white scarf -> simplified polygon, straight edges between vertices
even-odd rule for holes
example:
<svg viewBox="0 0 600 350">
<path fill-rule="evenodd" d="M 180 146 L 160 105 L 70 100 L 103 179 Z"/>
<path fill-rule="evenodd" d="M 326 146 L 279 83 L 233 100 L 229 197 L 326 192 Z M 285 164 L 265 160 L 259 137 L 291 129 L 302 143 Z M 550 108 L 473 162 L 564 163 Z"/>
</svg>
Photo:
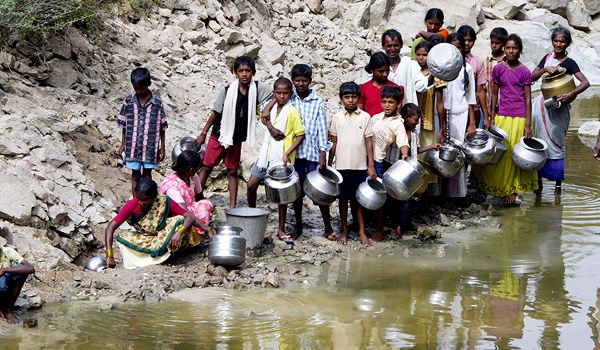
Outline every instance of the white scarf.
<svg viewBox="0 0 600 350">
<path fill-rule="evenodd" d="M 273 164 L 282 163 L 284 152 L 284 140 L 278 141 L 275 140 L 268 131 L 265 131 L 264 140 L 259 155 L 259 157 L 256 164 L 258 168 L 263 169 L 267 168 Z M 286 131 L 287 121 L 289 110 L 292 105 L 291 101 L 288 101 L 281 109 L 280 113 L 276 117 L 273 122 L 273 126 L 285 134 Z"/>
<path fill-rule="evenodd" d="M 239 80 L 236 79 L 229 87 L 226 94 L 222 115 L 219 142 L 225 149 L 233 145 L 233 135 L 235 127 L 236 118 L 236 106 L 239 87 Z M 246 140 L 247 144 L 251 146 L 254 145 L 256 128 L 256 109 L 257 91 L 256 84 L 252 79 L 247 90 L 248 104 L 247 136 Z"/>
</svg>

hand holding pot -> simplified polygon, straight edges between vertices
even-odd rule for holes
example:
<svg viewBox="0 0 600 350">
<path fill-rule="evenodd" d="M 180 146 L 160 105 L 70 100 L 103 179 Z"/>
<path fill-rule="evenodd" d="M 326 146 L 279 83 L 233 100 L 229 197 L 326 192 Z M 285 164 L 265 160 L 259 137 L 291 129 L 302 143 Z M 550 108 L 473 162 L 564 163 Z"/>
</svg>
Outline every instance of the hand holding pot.
<svg viewBox="0 0 600 350">
<path fill-rule="evenodd" d="M 108 268 L 114 268 L 116 267 L 116 263 L 114 259 L 114 257 L 106 257 L 106 264 Z"/>
<path fill-rule="evenodd" d="M 524 132 L 525 139 L 526 138 L 532 138 L 532 132 L 531 127 L 526 126 Z"/>
<path fill-rule="evenodd" d="M 476 126 L 472 124 L 470 124 L 467 129 L 467 134 L 470 136 L 474 136 L 476 132 Z"/>
<path fill-rule="evenodd" d="M 369 179 L 373 180 L 377 179 L 377 174 L 375 169 L 374 166 L 369 166 L 367 172 L 368 170 L 368 175 Z"/>
</svg>

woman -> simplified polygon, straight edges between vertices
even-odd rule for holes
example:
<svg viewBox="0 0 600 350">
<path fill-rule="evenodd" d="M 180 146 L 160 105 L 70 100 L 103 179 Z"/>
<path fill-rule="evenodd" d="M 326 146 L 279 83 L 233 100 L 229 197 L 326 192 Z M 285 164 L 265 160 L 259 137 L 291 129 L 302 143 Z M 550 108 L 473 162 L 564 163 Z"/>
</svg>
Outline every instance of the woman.
<svg viewBox="0 0 600 350">
<path fill-rule="evenodd" d="M 126 220 L 134 228 L 130 231 L 121 233 L 116 239 L 123 259 L 124 268 L 130 269 L 162 263 L 174 252 L 189 246 L 191 234 L 189 229 L 192 225 L 206 231 L 211 231 L 208 226 L 196 219 L 194 215 L 186 211 L 168 197 L 158 194 L 158 186 L 154 181 L 147 178 L 142 178 L 135 187 L 134 198 L 128 201 L 105 229 L 106 263 L 109 268 L 114 268 L 116 265 L 112 248 L 114 232 Z"/>
<path fill-rule="evenodd" d="M 200 200 L 202 193 L 201 183 L 197 173 L 201 166 L 201 156 L 196 152 L 189 150 L 185 150 L 177 157 L 176 161 L 171 167 L 176 172 L 166 177 L 160 186 L 159 192 L 169 197 L 173 201 L 183 208 L 191 213 L 200 221 L 207 226 L 210 221 L 210 215 L 214 205 L 208 200 Z M 200 228 L 194 228 L 193 233 L 190 237 L 190 245 L 194 246 L 199 244 L 205 231 Z"/>
<path fill-rule="evenodd" d="M 542 189 L 542 178 L 546 178 L 552 181 L 556 181 L 554 193 L 560 196 L 562 183 L 564 179 L 565 140 L 570 120 L 570 103 L 581 93 L 587 89 L 590 85 L 585 75 L 581 72 L 579 67 L 575 61 L 568 57 L 567 49 L 572 41 L 570 32 L 565 28 L 559 27 L 552 30 L 551 37 L 553 52 L 546 55 L 532 73 L 532 80 L 537 80 L 545 73 L 552 75 L 557 73 L 560 67 L 566 69 L 566 74 L 574 75 L 581 83 L 573 90 L 557 96 L 557 100 L 561 102 L 561 107 L 548 109 L 544 105 L 544 98 L 540 95 L 532 103 L 532 112 L 535 136 L 544 139 L 548 145 L 547 154 L 548 158 L 543 168 L 538 171 L 538 194 Z"/>
</svg>

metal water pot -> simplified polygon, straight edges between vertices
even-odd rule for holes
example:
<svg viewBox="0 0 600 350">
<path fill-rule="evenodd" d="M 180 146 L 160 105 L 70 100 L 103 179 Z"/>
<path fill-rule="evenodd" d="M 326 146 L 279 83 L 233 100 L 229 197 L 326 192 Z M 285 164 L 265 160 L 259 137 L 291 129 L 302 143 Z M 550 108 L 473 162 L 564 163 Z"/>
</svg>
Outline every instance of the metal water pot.
<svg viewBox="0 0 600 350">
<path fill-rule="evenodd" d="M 182 152 L 186 150 L 190 150 L 198 153 L 198 149 L 195 144 L 195 138 L 191 135 L 186 135 L 176 142 L 173 148 L 172 153 L 172 161 L 173 167 L 177 163 L 177 159 Z"/>
<path fill-rule="evenodd" d="M 408 200 L 422 185 L 428 173 L 426 169 L 415 159 L 410 158 L 406 160 L 400 160 L 396 162 L 384 173 L 382 181 L 386 192 L 392 197 L 398 200 Z"/>
<path fill-rule="evenodd" d="M 566 74 L 566 69 L 563 67 L 559 67 L 557 73 L 551 76 L 547 73 L 542 75 L 542 79 L 541 90 L 545 100 L 552 98 L 554 96 L 558 96 L 562 94 L 567 93 L 574 90 L 576 86 L 572 75 Z"/>
<path fill-rule="evenodd" d="M 301 186 L 298 175 L 291 164 L 284 165 L 280 164 L 272 167 L 267 170 L 267 176 L 264 181 L 266 195 L 270 202 L 277 204 L 287 204 L 292 203 L 301 195 Z"/>
<path fill-rule="evenodd" d="M 537 138 L 528 138 L 522 137 L 518 143 L 513 148 L 512 158 L 516 166 L 527 171 L 536 171 L 542 168 L 546 161 L 547 157 L 546 153 L 547 145 L 544 140 Z"/>
<path fill-rule="evenodd" d="M 339 186 L 343 180 L 342 175 L 334 168 L 328 166 L 323 169 L 318 169 L 308 173 L 305 181 L 303 187 L 305 193 L 316 205 L 327 205 L 333 203 L 336 199 L 340 192 Z"/>
<path fill-rule="evenodd" d="M 381 179 L 378 178 L 374 180 L 368 179 L 360 184 L 356 192 L 356 198 L 360 205 L 367 209 L 372 210 L 377 210 L 383 207 L 387 198 L 386 192 Z"/>
<path fill-rule="evenodd" d="M 269 211 L 261 208 L 238 207 L 225 210 L 226 219 L 227 225 L 238 227 L 242 229 L 240 236 L 246 239 L 246 248 L 251 249 L 262 245 L 268 223 Z"/>
<path fill-rule="evenodd" d="M 489 164 L 498 164 L 502 158 L 502 157 L 508 149 L 508 147 L 506 143 L 509 137 L 508 133 L 507 133 L 502 129 L 497 126 L 493 125 L 489 127 L 488 131 L 495 143 L 495 152 Z"/>
<path fill-rule="evenodd" d="M 483 165 L 491 162 L 495 153 L 495 142 L 489 132 L 483 129 L 477 129 L 475 134 L 473 136 L 465 135 L 465 142 L 460 146 L 465 156 L 467 162 L 473 165 Z"/>
<path fill-rule="evenodd" d="M 458 154 L 454 160 L 450 162 L 444 160 L 440 158 L 440 151 L 435 149 L 431 149 L 425 153 L 425 161 L 433 173 L 442 177 L 446 177 L 447 178 L 456 176 L 465 163 L 465 157 L 462 151 L 458 150 Z"/>
<path fill-rule="evenodd" d="M 241 228 L 232 226 L 220 226 L 217 230 L 217 234 L 212 237 L 209 244 L 208 258 L 214 265 L 235 266 L 242 264 L 245 260 L 246 240 L 240 236 Z"/>
<path fill-rule="evenodd" d="M 430 71 L 433 76 L 444 81 L 451 81 L 457 78 L 463 66 L 463 57 L 460 51 L 454 45 L 447 43 L 441 43 L 434 46 L 429 52 L 427 59 L 428 66 Z"/>
</svg>

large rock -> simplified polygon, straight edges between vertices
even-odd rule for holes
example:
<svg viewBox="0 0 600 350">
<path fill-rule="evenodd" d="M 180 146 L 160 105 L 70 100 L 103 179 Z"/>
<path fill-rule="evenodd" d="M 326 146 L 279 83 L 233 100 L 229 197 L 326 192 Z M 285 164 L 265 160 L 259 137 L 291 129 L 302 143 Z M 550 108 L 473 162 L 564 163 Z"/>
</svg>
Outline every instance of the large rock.
<svg viewBox="0 0 600 350">
<path fill-rule="evenodd" d="M 264 33 L 261 37 L 261 42 L 262 46 L 259 52 L 259 59 L 260 59 L 272 65 L 279 64 L 277 63 L 283 64 L 286 58 L 286 49 L 280 45 L 277 41 L 273 39 L 269 36 Z"/>
<path fill-rule="evenodd" d="M 0 172 L 0 184 L 2 184 L 2 195 L 0 195 L 0 218 L 15 223 L 24 225 L 28 224 L 31 217 L 33 208 L 36 204 L 36 198 L 33 192 L 16 176 L 3 169 Z"/>
<path fill-rule="evenodd" d="M 48 40 L 48 44 L 47 49 L 55 55 L 63 59 L 71 59 L 71 45 L 70 41 L 65 40 L 64 36 L 53 36 Z"/>
<path fill-rule="evenodd" d="M 564 16 L 566 15 L 567 6 L 570 1 L 568 0 L 537 0 L 536 3 L 537 7 L 546 9 L 554 13 Z"/>
<path fill-rule="evenodd" d="M 592 148 L 594 147 L 597 139 L 597 136 L 600 131 L 600 121 L 591 121 L 583 123 L 578 130 L 578 135 L 581 142 L 586 146 Z"/>
<path fill-rule="evenodd" d="M 493 6 L 493 9 L 500 12 L 504 19 L 511 19 L 520 12 L 519 11 L 528 3 L 524 0 L 497 0 Z"/>
<path fill-rule="evenodd" d="M 54 60 L 49 63 L 49 75 L 46 81 L 47 84 L 54 87 L 67 89 L 71 87 L 78 79 L 80 73 L 76 70 L 74 64 L 69 61 L 58 60 Z"/>
<path fill-rule="evenodd" d="M 323 0 L 322 4 L 323 6 L 323 12 L 326 17 L 331 20 L 333 20 L 337 18 L 340 18 L 342 14 L 341 11 L 340 3 L 336 0 Z"/>
<path fill-rule="evenodd" d="M 585 3 L 586 7 L 592 16 L 594 16 L 600 13 L 600 0 L 586 0 Z"/>
<path fill-rule="evenodd" d="M 588 32 L 592 23 L 592 20 L 590 12 L 586 7 L 584 3 L 580 0 L 576 0 L 574 1 L 570 1 L 567 6 L 566 15 L 569 24 L 575 28 Z"/>
</svg>

